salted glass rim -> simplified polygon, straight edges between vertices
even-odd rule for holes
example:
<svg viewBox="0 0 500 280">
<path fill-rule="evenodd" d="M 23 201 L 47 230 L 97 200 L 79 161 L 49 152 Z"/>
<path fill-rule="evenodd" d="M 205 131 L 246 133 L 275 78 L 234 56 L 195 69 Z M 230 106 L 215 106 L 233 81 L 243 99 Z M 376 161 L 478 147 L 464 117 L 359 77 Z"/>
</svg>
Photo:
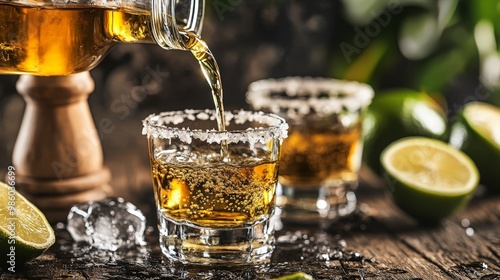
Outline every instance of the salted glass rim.
<svg viewBox="0 0 500 280">
<path fill-rule="evenodd" d="M 255 110 L 263 110 L 265 109 L 277 114 L 283 109 L 295 109 L 299 112 L 306 114 L 312 110 L 322 113 L 340 113 L 344 111 L 355 112 L 365 109 L 372 101 L 374 94 L 373 88 L 368 84 L 355 81 L 320 77 L 297 77 L 292 77 L 264 79 L 253 82 L 249 85 L 246 94 L 247 101 Z M 287 97 L 273 96 L 272 93 L 284 93 Z M 329 93 L 325 97 L 323 93 Z M 300 97 L 309 96 L 305 99 Z"/>
<path fill-rule="evenodd" d="M 250 126 L 246 129 L 236 129 L 221 131 L 214 129 L 192 129 L 188 127 L 177 126 L 185 121 L 215 121 L 215 110 L 207 109 L 201 110 L 185 109 L 187 110 L 168 111 L 150 115 L 143 120 L 143 127 L 142 134 L 149 137 L 164 139 L 176 139 L 189 144 L 194 138 L 209 143 L 222 143 L 223 140 L 227 143 L 247 142 L 252 144 L 258 142 L 265 143 L 270 140 L 277 139 L 281 142 L 287 135 L 288 125 L 285 119 L 272 113 L 266 113 L 259 111 L 237 110 L 239 111 L 225 111 L 226 123 L 243 124 L 249 122 L 256 122 L 266 126 Z"/>
</svg>

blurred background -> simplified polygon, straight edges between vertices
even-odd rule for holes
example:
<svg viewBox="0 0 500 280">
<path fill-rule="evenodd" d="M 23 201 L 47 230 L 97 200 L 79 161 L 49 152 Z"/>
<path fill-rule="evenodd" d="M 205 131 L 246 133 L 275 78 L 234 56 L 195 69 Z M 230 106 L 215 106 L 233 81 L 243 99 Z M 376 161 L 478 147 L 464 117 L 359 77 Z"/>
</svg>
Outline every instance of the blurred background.
<svg viewBox="0 0 500 280">
<path fill-rule="evenodd" d="M 248 108 L 245 99 L 245 90 L 249 83 L 259 79 L 294 75 L 305 76 L 320 76 L 361 81 L 373 86 L 377 95 L 392 89 L 407 89 L 426 92 L 441 104 L 449 119 L 467 102 L 478 100 L 500 105 L 500 95 L 497 90 L 500 80 L 500 58 L 497 44 L 500 37 L 500 0 L 467 1 L 451 0 L 299 0 L 206 0 L 206 15 L 202 35 L 218 61 L 222 77 L 226 109 Z M 105 118 L 111 120 L 116 129 L 101 135 L 106 156 L 106 145 L 125 147 L 135 143 L 142 125 L 140 120 L 150 113 L 167 110 L 191 108 L 213 108 L 213 103 L 209 88 L 196 61 L 189 53 L 181 51 L 166 51 L 155 45 L 135 44 L 117 44 L 97 68 L 90 71 L 97 85 L 89 101 L 96 123 Z M 2 154 L 11 155 L 25 103 L 15 90 L 16 76 L 2 75 L 0 79 L 0 139 Z M 11 162 L 8 156 L 2 163 Z"/>
</svg>

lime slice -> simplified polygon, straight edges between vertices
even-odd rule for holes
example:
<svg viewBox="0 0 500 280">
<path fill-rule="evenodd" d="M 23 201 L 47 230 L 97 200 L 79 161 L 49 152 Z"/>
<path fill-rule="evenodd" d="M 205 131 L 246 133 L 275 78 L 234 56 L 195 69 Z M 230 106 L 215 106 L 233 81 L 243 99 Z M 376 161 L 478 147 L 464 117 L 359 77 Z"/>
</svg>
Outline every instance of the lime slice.
<svg viewBox="0 0 500 280">
<path fill-rule="evenodd" d="M 14 188 L 0 181 L 0 205 L 3 205 L 0 209 L 0 253 L 0 266 L 6 270 L 13 272 L 27 262 L 39 256 L 55 242 L 55 236 L 52 228 L 41 211 L 20 194 L 16 192 Z"/>
<path fill-rule="evenodd" d="M 475 165 L 469 157 L 460 151 L 438 140 L 421 137 L 409 137 L 397 141 L 391 144 L 382 152 L 381 163 L 385 171 L 389 189 L 396 205 L 414 218 L 422 222 L 435 222 L 456 212 L 465 206 L 472 196 L 478 184 L 479 174 Z"/>
<path fill-rule="evenodd" d="M 272 279 L 273 280 L 313 280 L 313 277 L 310 275 L 303 272 L 298 272 L 291 274 L 287 275 Z"/>
<path fill-rule="evenodd" d="M 466 153 L 474 161 L 478 168 L 481 176 L 481 183 L 485 185 L 490 191 L 500 192 L 500 176 L 497 174 L 500 169 L 500 108 L 484 103 L 476 102 L 466 104 L 462 109 L 452 127 L 450 135 L 450 144 Z"/>
</svg>

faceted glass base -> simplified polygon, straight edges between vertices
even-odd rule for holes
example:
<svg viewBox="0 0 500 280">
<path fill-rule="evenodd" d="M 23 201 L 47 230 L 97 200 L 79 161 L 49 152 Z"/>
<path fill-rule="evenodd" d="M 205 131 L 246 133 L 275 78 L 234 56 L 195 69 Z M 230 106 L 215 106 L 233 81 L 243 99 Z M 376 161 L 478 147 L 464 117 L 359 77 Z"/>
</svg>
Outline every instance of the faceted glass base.
<svg viewBox="0 0 500 280">
<path fill-rule="evenodd" d="M 164 255 L 171 260 L 180 262 L 184 264 L 207 265 L 222 265 L 226 266 L 245 265 L 258 265 L 268 263 L 274 248 L 274 227 L 269 218 L 258 222 L 252 225 L 239 227 L 229 228 L 203 227 L 185 222 L 181 222 L 174 220 L 159 212 L 160 245 Z"/>
<path fill-rule="evenodd" d="M 352 190 L 356 186 L 351 183 L 347 183 L 342 185 L 317 187 L 299 187 L 279 185 L 278 193 L 279 193 L 277 204 L 280 208 L 281 212 L 281 218 L 284 222 L 305 223 L 321 223 L 333 221 L 340 217 L 351 214 L 356 208 L 357 204 L 357 200 L 356 196 Z"/>
</svg>

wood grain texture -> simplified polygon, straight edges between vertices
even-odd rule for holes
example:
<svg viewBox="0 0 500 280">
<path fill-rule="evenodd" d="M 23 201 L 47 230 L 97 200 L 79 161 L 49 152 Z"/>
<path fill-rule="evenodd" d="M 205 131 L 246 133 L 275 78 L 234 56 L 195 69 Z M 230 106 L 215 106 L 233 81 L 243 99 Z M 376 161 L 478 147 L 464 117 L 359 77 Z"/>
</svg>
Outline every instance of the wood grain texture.
<svg viewBox="0 0 500 280">
<path fill-rule="evenodd" d="M 91 200 L 96 200 L 104 198 L 112 192 L 108 184 L 111 174 L 104 168 L 102 147 L 87 100 L 88 96 L 94 89 L 94 82 L 88 71 L 73 75 L 57 77 L 42 77 L 22 75 L 17 82 L 17 89 L 26 102 L 26 106 L 22 122 L 13 152 L 12 163 L 16 170 L 16 182 L 20 191 L 24 194 L 36 205 L 45 212 L 50 221 L 60 221 L 66 216 L 56 213 L 62 211 L 68 211 L 73 204 Z"/>
</svg>

